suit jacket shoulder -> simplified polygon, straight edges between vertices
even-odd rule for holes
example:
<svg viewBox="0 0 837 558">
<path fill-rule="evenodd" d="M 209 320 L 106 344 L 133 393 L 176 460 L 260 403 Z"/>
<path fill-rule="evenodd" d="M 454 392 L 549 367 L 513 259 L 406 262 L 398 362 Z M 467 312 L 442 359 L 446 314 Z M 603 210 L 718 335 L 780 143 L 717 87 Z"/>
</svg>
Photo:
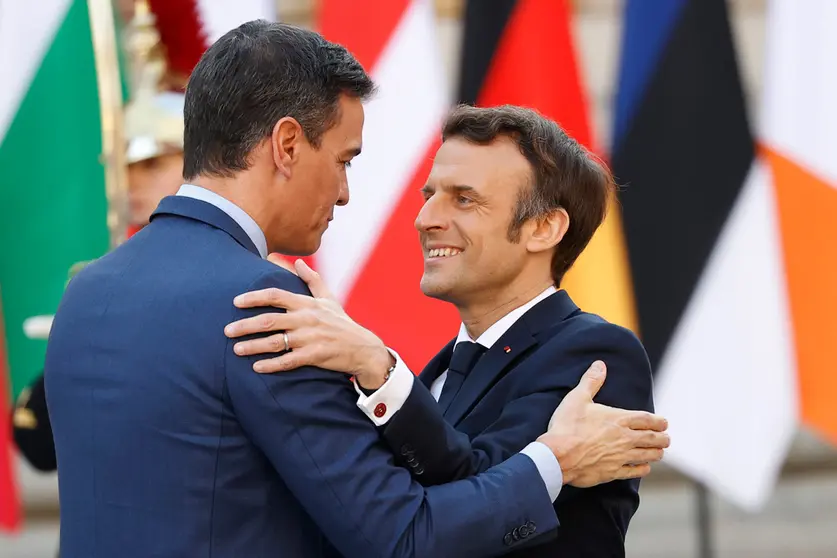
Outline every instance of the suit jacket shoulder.
<svg viewBox="0 0 837 558">
<path fill-rule="evenodd" d="M 526 381 L 515 382 L 522 391 L 534 391 L 559 385 L 577 385 L 582 375 L 595 360 L 603 360 L 607 369 L 607 379 L 594 400 L 598 402 L 617 407 L 653 411 L 653 382 L 651 366 L 645 348 L 635 333 L 626 328 L 606 321 L 598 315 L 582 312 L 543 332 L 542 343 L 520 370 L 526 377 Z"/>
</svg>

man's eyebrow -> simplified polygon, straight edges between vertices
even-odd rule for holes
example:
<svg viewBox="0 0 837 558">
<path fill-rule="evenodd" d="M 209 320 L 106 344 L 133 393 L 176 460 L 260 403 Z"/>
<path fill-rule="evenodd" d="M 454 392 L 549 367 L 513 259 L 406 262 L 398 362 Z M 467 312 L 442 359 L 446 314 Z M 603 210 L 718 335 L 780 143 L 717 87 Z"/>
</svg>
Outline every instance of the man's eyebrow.
<svg viewBox="0 0 837 558">
<path fill-rule="evenodd" d="M 479 192 L 475 191 L 477 190 L 471 186 L 459 184 L 454 185 L 444 186 L 443 189 L 454 192 L 459 193 L 469 193 L 479 195 Z"/>
<path fill-rule="evenodd" d="M 454 184 L 452 185 L 446 185 L 441 187 L 442 190 L 449 193 L 462 194 L 466 194 L 477 200 L 485 200 L 484 196 L 477 191 L 474 187 L 462 184 Z M 435 192 L 437 188 L 426 183 L 420 190 L 422 194 L 431 194 Z"/>
<path fill-rule="evenodd" d="M 346 150 L 343 154 L 343 156 L 355 157 L 361 154 L 362 149 L 360 148 L 362 147 L 354 147 Z"/>
<path fill-rule="evenodd" d="M 463 195 L 469 197 L 474 202 L 478 204 L 484 204 L 488 202 L 487 198 L 476 189 L 474 187 L 462 184 L 445 185 L 438 188 L 430 185 L 426 184 L 420 190 L 421 195 L 428 198 L 434 194 L 437 189 L 440 189 L 450 195 Z"/>
<path fill-rule="evenodd" d="M 441 189 L 445 191 L 459 193 L 470 193 L 480 196 L 479 192 L 471 186 L 465 185 L 457 184 L 455 185 L 450 185 L 442 186 Z M 422 192 L 434 192 L 437 188 L 426 183 L 421 189 Z"/>
<path fill-rule="evenodd" d="M 450 193 L 467 195 L 475 201 L 480 202 L 485 201 L 485 196 L 478 191 L 473 187 L 468 185 L 458 184 L 443 187 L 444 190 Z"/>
</svg>

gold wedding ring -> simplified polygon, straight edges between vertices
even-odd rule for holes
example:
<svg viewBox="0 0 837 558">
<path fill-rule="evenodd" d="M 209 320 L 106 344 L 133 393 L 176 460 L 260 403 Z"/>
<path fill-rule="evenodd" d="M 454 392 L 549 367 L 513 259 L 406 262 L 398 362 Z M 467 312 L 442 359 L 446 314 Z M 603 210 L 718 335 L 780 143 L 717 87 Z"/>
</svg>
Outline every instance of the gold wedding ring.
<svg viewBox="0 0 837 558">
<path fill-rule="evenodd" d="M 283 336 L 285 348 L 283 349 L 287 352 L 289 349 L 289 338 L 287 332 L 283 332 Z"/>
</svg>

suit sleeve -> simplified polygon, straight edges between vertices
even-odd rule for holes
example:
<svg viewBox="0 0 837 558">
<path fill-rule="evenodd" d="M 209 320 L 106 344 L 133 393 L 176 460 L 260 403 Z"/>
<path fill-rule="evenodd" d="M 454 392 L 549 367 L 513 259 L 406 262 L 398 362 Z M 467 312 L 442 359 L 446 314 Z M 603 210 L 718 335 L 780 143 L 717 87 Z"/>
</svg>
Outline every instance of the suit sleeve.
<svg viewBox="0 0 837 558">
<path fill-rule="evenodd" d="M 651 369 L 644 348 L 630 331 L 611 324 L 598 323 L 575 333 L 571 338 L 553 339 L 525 361 L 525 389 L 506 403 L 496 421 L 472 439 L 446 422 L 426 387 L 417 381 L 404 405 L 390 420 L 383 430 L 383 436 L 397 456 L 397 463 L 409 469 L 423 485 L 430 486 L 476 475 L 507 459 L 544 432 L 555 409 L 570 390 L 575 387 L 588 366 L 599 358 L 606 363 L 608 371 L 606 382 L 596 397 L 597 402 L 619 408 L 653 411 Z M 624 552 L 624 538 L 630 520 L 638 507 L 639 480 L 613 482 L 586 490 L 564 487 L 556 501 L 557 510 L 567 509 L 566 518 L 559 514 L 562 527 L 558 539 L 571 540 L 570 548 L 595 547 L 596 556 L 608 556 Z"/>
<path fill-rule="evenodd" d="M 513 455 L 544 432 L 554 411 L 569 391 L 575 387 L 586 369 L 596 359 L 604 360 L 608 369 L 607 381 L 597 396 L 596 401 L 613 407 L 653 411 L 650 366 L 644 349 L 631 332 L 610 324 L 601 324 L 594 328 L 577 332 L 571 339 L 560 339 L 560 345 L 553 339 L 524 363 L 528 371 L 524 390 L 505 404 L 498 419 L 472 440 L 445 420 L 438 405 L 426 387 L 420 382 L 415 382 L 404 404 L 382 430 L 384 438 L 398 457 L 398 463 L 411 469 L 422 484 L 429 486 L 475 475 Z"/>
<path fill-rule="evenodd" d="M 511 531 L 524 525 L 532 540 L 554 538 L 558 522 L 550 500 L 532 461 L 524 455 L 515 455 L 478 476 L 427 489 L 412 479 L 409 471 L 394 464 L 393 457 L 374 425 L 356 408 L 356 394 L 347 376 L 311 367 L 269 375 L 254 373 L 252 365 L 259 357 L 236 357 L 229 341 L 226 353 L 226 379 L 229 396 L 239 421 L 332 544 L 346 557 L 495 556 L 517 549 L 525 541 L 512 538 Z M 255 282 L 247 290 L 276 287 L 310 295 L 301 280 L 279 269 Z M 257 313 L 233 309 L 233 320 Z"/>
</svg>

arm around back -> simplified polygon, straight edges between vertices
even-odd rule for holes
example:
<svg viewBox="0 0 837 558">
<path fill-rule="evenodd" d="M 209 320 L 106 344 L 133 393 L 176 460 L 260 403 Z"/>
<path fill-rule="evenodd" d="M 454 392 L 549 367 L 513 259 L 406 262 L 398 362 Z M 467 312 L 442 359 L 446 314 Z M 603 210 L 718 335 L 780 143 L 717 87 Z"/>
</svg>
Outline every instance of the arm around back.
<svg viewBox="0 0 837 558">
<path fill-rule="evenodd" d="M 229 341 L 226 353 L 226 381 L 230 397 L 240 422 L 254 443 L 259 446 L 311 517 L 340 552 L 347 557 L 468 556 L 496 556 L 527 542 L 507 536 L 516 528 L 528 524 L 527 531 L 535 531 L 531 538 L 554 536 L 557 522 L 549 496 L 533 462 L 525 455 L 516 455 L 477 477 L 426 489 L 412 479 L 408 471 L 394 464 L 392 455 L 373 424 L 356 408 L 356 394 L 348 378 L 330 371 L 305 366 L 291 373 L 257 374 L 251 368 L 255 358 L 236 357 Z M 278 269 L 259 278 L 247 290 L 275 287 L 307 294 L 306 286 L 290 273 Z M 234 309 L 232 319 L 239 319 L 257 312 Z"/>
<path fill-rule="evenodd" d="M 433 486 L 467 478 L 490 468 L 491 456 L 474 446 L 468 436 L 455 428 L 445 419 L 438 403 L 424 384 L 414 380 L 412 388 L 405 402 L 382 429 L 382 435 L 395 455 L 397 463 L 411 470 L 416 480 L 425 486 Z M 527 441 L 535 440 L 536 435 Z"/>
<path fill-rule="evenodd" d="M 545 431 L 555 408 L 576 385 L 586 369 L 596 360 L 603 360 L 609 369 L 607 378 L 595 401 L 612 407 L 653 412 L 651 371 L 645 351 L 640 342 L 630 331 L 612 324 L 596 321 L 548 340 L 531 356 L 517 365 L 509 374 L 514 375 L 514 396 L 504 403 L 498 419 L 472 439 L 447 422 L 433 397 L 421 382 L 415 382 L 406 402 L 384 427 L 383 436 L 399 459 L 413 471 L 417 480 L 427 486 L 444 483 L 478 474 L 514 455 Z M 412 458 L 412 466 L 405 461 Z"/>
</svg>

